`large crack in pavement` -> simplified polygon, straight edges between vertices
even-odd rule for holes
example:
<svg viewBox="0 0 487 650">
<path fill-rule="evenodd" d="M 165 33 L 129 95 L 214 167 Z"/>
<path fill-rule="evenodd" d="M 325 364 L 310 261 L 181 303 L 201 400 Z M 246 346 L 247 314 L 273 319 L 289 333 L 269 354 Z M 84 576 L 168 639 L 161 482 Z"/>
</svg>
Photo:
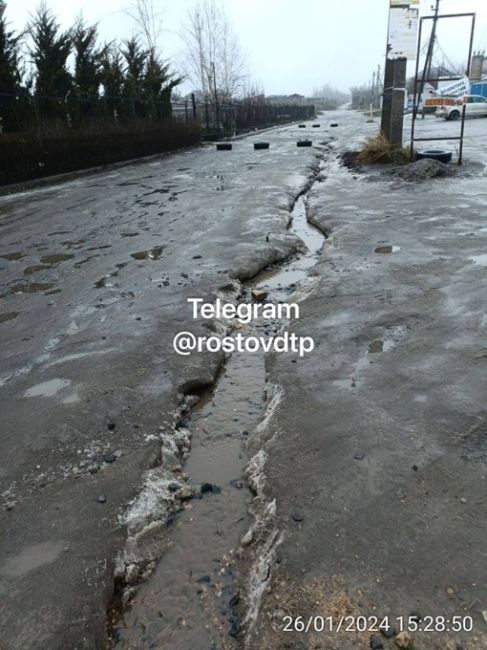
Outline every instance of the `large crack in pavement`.
<svg viewBox="0 0 487 650">
<path fill-rule="evenodd" d="M 1 541 L 0 589 L 8 594 L 1 611 L 7 649 L 16 642 L 29 649 L 39 646 L 85 650 L 106 644 L 106 608 L 113 591 L 113 562 L 126 537 L 125 520 L 118 515 L 139 492 L 141 476 L 158 470 L 162 461 L 177 468 L 190 445 L 180 411 L 191 406 L 183 397 L 213 383 L 224 358 L 221 353 L 196 354 L 185 360 L 170 353 L 172 337 L 183 328 L 203 336 L 220 324 L 192 320 L 185 299 L 196 296 L 212 302 L 220 291 L 232 298 L 232 277 L 245 281 L 269 265 L 289 257 L 299 246 L 299 238 L 285 229 L 294 200 L 313 176 L 317 149 L 297 149 L 295 125 L 268 132 L 273 147 L 266 153 L 253 152 L 251 136 L 238 142 L 231 156 L 220 156 L 213 147 L 191 150 L 138 165 L 128 165 L 113 173 L 98 174 L 1 200 L 1 281 L 5 313 L 0 316 L 2 331 L 2 436 L 0 440 L 0 465 L 3 535 Z M 165 189 L 172 184 L 174 191 L 192 189 L 169 199 L 170 193 L 158 192 L 159 201 L 142 209 L 137 202 L 143 192 Z M 29 292 L 25 271 L 38 274 L 39 284 L 54 284 L 53 290 Z M 145 528 L 134 509 L 131 532 Z M 141 572 L 152 569 L 149 563 L 132 568 L 132 581 Z M 26 611 L 22 621 L 15 615 L 21 606 Z"/>
<path fill-rule="evenodd" d="M 247 641 L 247 649 L 362 650 L 369 647 L 479 650 L 487 647 L 485 620 L 485 333 L 485 175 L 413 183 L 392 181 L 387 175 L 355 174 L 339 166 L 339 158 L 329 161 L 327 184 L 314 189 L 308 199 L 308 217 L 331 234 L 315 270 L 318 283 L 303 305 L 307 327 L 318 343 L 314 353 L 293 367 L 279 354 L 269 360 L 270 381 L 279 384 L 276 406 L 262 433 L 269 447 L 258 453 L 250 470 L 268 508 L 264 540 L 254 557 L 260 565 L 257 583 L 262 597 L 256 625 Z M 470 157 L 484 156 L 485 134 L 479 126 L 479 143 L 469 140 Z M 339 117 L 349 133 L 357 129 L 360 116 L 343 112 Z M 433 118 L 424 128 L 437 128 Z M 461 626 L 447 625 L 454 620 L 464 621 Z M 440 622 L 427 631 L 428 621 Z"/>
<path fill-rule="evenodd" d="M 280 389 L 267 383 L 265 353 L 234 353 L 222 362 L 214 382 L 200 391 L 190 390 L 181 396 L 181 409 L 170 432 L 161 433 L 163 462 L 149 472 L 143 489 L 124 516 L 129 532 L 128 541 L 119 559 L 116 575 L 117 597 L 109 613 L 110 633 L 116 648 L 170 647 L 179 650 L 190 647 L 194 650 L 235 650 L 241 643 L 256 617 L 262 590 L 268 578 L 262 575 L 268 568 L 280 534 L 271 527 L 273 505 L 264 501 L 261 484 L 265 426 L 277 403 Z M 310 168 L 309 181 L 292 200 L 288 229 L 301 240 L 300 247 L 285 260 L 266 267 L 249 281 L 236 280 L 217 295 L 223 300 L 237 304 L 252 302 L 254 287 L 271 303 L 297 301 L 311 289 L 312 281 L 308 275 L 321 251 L 325 235 L 307 222 L 306 195 L 320 178 L 326 151 L 324 147 Z M 276 335 L 286 327 L 286 321 L 259 319 L 244 325 L 237 321 L 216 323 L 213 328 L 222 336 L 236 329 L 244 335 Z M 251 549 L 257 555 L 241 575 L 242 559 Z"/>
</svg>

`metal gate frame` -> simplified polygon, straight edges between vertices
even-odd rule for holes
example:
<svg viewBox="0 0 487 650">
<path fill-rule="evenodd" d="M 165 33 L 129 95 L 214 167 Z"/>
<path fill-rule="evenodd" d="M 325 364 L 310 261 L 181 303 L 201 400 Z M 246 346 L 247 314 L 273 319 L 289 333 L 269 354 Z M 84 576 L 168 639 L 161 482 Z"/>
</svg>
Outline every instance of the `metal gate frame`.
<svg viewBox="0 0 487 650">
<path fill-rule="evenodd" d="M 459 140 L 460 144 L 458 161 L 458 165 L 462 165 L 464 132 L 466 109 L 466 103 L 463 104 L 460 136 L 434 137 L 415 137 L 415 124 L 417 117 L 417 105 L 425 88 L 421 87 L 419 97 L 417 92 L 418 82 L 422 87 L 425 82 L 438 81 L 438 78 L 433 79 L 431 78 L 425 79 L 424 76 L 418 81 L 419 64 L 423 26 L 423 21 L 428 20 L 436 20 L 452 18 L 471 17 L 471 27 L 468 58 L 468 65 L 467 76 L 470 77 L 471 64 L 476 14 L 474 13 L 456 13 L 421 17 L 420 22 L 416 61 L 416 66 L 414 86 L 414 92 L 411 134 L 411 160 L 414 160 L 414 143 L 424 141 L 455 140 Z M 444 81 L 454 81 L 464 77 L 455 76 L 443 78 Z"/>
</svg>

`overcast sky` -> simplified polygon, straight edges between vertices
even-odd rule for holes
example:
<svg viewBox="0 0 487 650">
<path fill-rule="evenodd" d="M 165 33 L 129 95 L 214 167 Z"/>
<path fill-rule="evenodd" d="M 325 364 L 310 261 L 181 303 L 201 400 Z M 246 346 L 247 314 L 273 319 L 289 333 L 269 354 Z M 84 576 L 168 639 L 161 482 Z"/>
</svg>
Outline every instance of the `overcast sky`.
<svg viewBox="0 0 487 650">
<path fill-rule="evenodd" d="M 221 0 L 236 32 L 247 62 L 250 77 L 261 84 L 267 94 L 288 94 L 296 92 L 307 95 L 326 82 L 346 91 L 369 80 L 378 64 L 383 65 L 387 34 L 389 0 Z M 75 17 L 81 10 L 88 22 L 98 22 L 101 36 L 107 40 L 118 39 L 131 35 L 134 26 L 125 12 L 132 0 L 47 0 L 48 6 L 54 10 L 62 25 L 66 27 L 72 24 Z M 165 31 L 160 45 L 164 56 L 172 61 L 175 71 L 181 71 L 182 49 L 180 34 L 188 9 L 196 4 L 196 0 L 154 0 L 154 4 L 163 13 Z M 442 13 L 474 11 L 478 14 L 475 43 L 477 49 L 487 49 L 487 0 L 442 0 Z M 467 42 L 467 24 L 461 21 L 440 33 L 442 47 L 455 63 L 466 60 Z M 37 5 L 34 0 L 7 0 L 6 18 L 16 28 L 22 28 Z M 421 0 L 421 14 L 429 14 L 433 0 Z"/>
</svg>

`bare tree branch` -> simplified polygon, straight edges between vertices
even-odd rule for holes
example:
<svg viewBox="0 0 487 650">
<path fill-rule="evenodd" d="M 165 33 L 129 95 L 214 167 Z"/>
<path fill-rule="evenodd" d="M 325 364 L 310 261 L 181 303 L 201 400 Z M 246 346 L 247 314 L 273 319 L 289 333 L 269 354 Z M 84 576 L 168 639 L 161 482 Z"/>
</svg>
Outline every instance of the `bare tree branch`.
<svg viewBox="0 0 487 650">
<path fill-rule="evenodd" d="M 126 10 L 126 14 L 132 19 L 137 27 L 138 34 L 141 38 L 149 51 L 156 53 L 163 30 L 163 24 L 164 12 L 157 12 L 154 7 L 154 0 L 135 0 L 130 8 Z"/>
<path fill-rule="evenodd" d="M 182 35 L 185 46 L 188 75 L 199 88 L 205 96 L 211 96 L 215 102 L 217 97 L 221 100 L 228 100 L 238 94 L 242 89 L 246 78 L 244 60 L 235 34 L 221 4 L 214 0 L 202 0 L 188 12 L 187 20 Z"/>
</svg>

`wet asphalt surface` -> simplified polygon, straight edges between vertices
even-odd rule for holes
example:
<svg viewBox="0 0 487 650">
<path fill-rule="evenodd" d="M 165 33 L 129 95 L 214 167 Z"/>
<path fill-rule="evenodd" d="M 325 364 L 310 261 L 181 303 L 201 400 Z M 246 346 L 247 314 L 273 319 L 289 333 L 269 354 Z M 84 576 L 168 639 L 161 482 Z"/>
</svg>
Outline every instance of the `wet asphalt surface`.
<svg viewBox="0 0 487 650">
<path fill-rule="evenodd" d="M 105 611 L 112 598 L 117 556 L 126 543 L 126 509 L 152 468 L 167 467 L 183 484 L 182 469 L 205 481 L 205 419 L 213 416 L 217 440 L 227 430 L 231 398 L 215 399 L 216 414 L 192 414 L 195 457 L 186 462 L 161 454 L 160 436 L 173 435 L 182 395 L 211 385 L 224 358 L 214 353 L 181 358 L 172 353 L 172 337 L 180 330 L 207 333 L 203 323 L 191 321 L 187 297 L 213 298 L 228 289 L 231 277 L 244 281 L 295 252 L 300 242 L 287 228 L 295 198 L 314 182 L 304 201 L 308 218 L 329 237 L 306 278 L 260 276 L 279 299 L 301 300 L 301 319 L 288 327 L 315 338 L 317 349 L 302 361 L 283 353 L 266 358 L 265 393 L 267 417 L 257 425 L 251 416 L 245 455 L 251 459 L 243 501 L 250 511 L 251 534 L 237 551 L 236 569 L 241 594 L 234 619 L 243 625 L 231 642 L 250 649 L 319 648 L 326 650 L 370 647 L 370 634 L 283 633 L 283 616 L 391 615 L 472 615 L 474 633 L 416 633 L 414 648 L 486 648 L 485 594 L 485 263 L 487 191 L 482 166 L 465 176 L 414 186 L 341 168 L 336 156 L 345 148 L 352 148 L 378 128 L 357 113 L 339 112 L 323 119 L 312 149 L 295 147 L 302 134 L 296 125 L 268 131 L 269 152 L 252 151 L 254 136 L 235 141 L 233 152 L 197 149 L 0 200 L 1 437 L 0 442 L 1 517 L 0 616 L 3 648 L 101 648 L 107 646 Z M 170 549 L 140 593 L 149 606 L 165 588 L 168 603 L 181 597 L 163 578 L 179 580 L 180 559 L 198 545 L 198 534 L 183 535 L 190 526 L 181 516 L 181 547 L 171 547 L 171 529 L 156 529 Z M 485 162 L 485 120 L 468 123 L 466 154 L 473 162 Z M 150 644 L 132 646 L 164 648 L 182 620 L 165 631 L 148 612 L 142 631 L 150 630 Z M 230 436 L 227 469 L 237 475 L 242 465 L 231 466 L 242 449 Z M 210 499 L 202 537 L 219 513 Z M 259 388 L 265 371 L 243 363 L 244 378 L 257 371 Z M 421 128 L 452 129 L 454 125 L 427 121 Z M 396 647 L 379 633 L 385 648 Z"/>
<path fill-rule="evenodd" d="M 253 151 L 253 135 L 235 142 L 233 152 L 217 152 L 213 146 L 195 149 L 38 190 L 0 199 L 0 294 L 2 425 L 0 441 L 0 473 L 2 502 L 0 583 L 2 643 L 7 648 L 92 648 L 106 645 L 105 613 L 113 593 L 115 560 L 126 538 L 124 511 L 144 481 L 144 472 L 162 463 L 159 436 L 173 431 L 182 393 L 212 383 L 223 356 L 210 353 L 181 358 L 172 351 L 172 337 L 183 329 L 204 335 L 206 323 L 192 321 L 188 296 L 213 300 L 217 290 L 235 277 L 247 279 L 272 262 L 287 257 L 300 243 L 287 229 L 291 206 L 311 178 L 320 148 L 296 148 L 297 126 L 268 131 L 269 151 Z M 168 470 L 180 468 L 173 457 Z"/>
<path fill-rule="evenodd" d="M 487 189 L 485 169 L 487 133 L 484 119 L 466 122 L 466 166 L 461 176 L 412 184 L 344 168 L 331 155 L 322 173 L 328 178 L 308 193 L 308 218 L 328 234 L 323 253 L 311 273 L 317 284 L 301 303 L 302 318 L 290 326 L 295 332 L 313 334 L 318 345 L 312 355 L 294 364 L 290 355 L 274 355 L 268 359 L 269 380 L 276 385 L 277 401 L 266 427 L 265 458 L 254 467 L 254 475 L 263 482 L 261 516 L 266 519 L 267 536 L 248 552 L 247 562 L 264 557 L 259 615 L 246 643 L 248 648 L 348 650 L 354 648 L 479 649 L 487 647 L 486 602 L 486 462 L 487 458 L 485 308 L 487 292 Z M 402 621 L 413 615 L 419 631 L 387 638 L 373 622 L 389 616 L 388 625 L 400 633 Z M 459 126 L 429 118 L 419 127 L 426 133 L 453 133 Z M 466 617 L 468 630 L 454 630 L 453 616 Z M 263 505 L 275 500 L 275 512 L 266 518 Z M 346 125 L 359 120 L 351 114 L 340 118 Z M 298 627 L 310 621 L 308 634 Z M 348 624 L 337 630 L 341 616 Z"/>
</svg>

